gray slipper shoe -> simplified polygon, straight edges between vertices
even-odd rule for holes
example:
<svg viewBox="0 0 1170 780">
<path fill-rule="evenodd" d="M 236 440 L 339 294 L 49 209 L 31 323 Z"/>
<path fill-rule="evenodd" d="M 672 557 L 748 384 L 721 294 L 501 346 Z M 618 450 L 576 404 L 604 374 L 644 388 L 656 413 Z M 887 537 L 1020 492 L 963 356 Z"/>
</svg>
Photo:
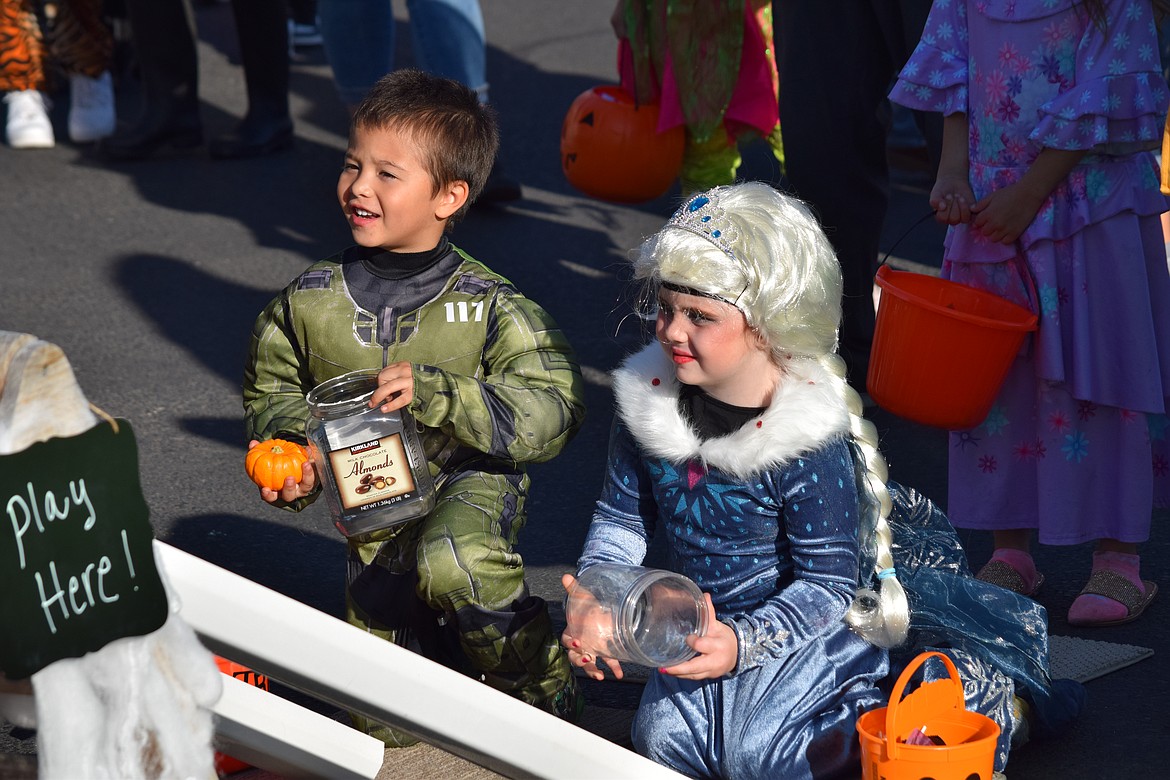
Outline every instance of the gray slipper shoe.
<svg viewBox="0 0 1170 780">
<path fill-rule="evenodd" d="M 1002 560 L 992 559 L 980 569 L 976 575 L 976 579 L 993 584 L 1032 599 L 1038 592 L 1044 580 L 1044 575 L 1037 571 L 1036 582 L 1029 590 L 1022 574 L 1014 567 Z"/>
</svg>

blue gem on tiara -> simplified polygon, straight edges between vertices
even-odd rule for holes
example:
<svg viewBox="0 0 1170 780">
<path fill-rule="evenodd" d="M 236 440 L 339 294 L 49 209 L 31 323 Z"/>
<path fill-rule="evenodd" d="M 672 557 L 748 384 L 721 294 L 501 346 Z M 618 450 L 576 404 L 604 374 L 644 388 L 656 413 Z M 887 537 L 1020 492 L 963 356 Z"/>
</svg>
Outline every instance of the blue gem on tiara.
<svg viewBox="0 0 1170 780">
<path fill-rule="evenodd" d="M 735 256 L 732 246 L 738 237 L 738 232 L 733 224 L 727 221 L 725 211 L 720 207 L 717 195 L 700 194 L 695 196 L 675 212 L 668 222 L 666 226 L 682 229 L 702 237 L 709 241 L 733 260 Z"/>
</svg>

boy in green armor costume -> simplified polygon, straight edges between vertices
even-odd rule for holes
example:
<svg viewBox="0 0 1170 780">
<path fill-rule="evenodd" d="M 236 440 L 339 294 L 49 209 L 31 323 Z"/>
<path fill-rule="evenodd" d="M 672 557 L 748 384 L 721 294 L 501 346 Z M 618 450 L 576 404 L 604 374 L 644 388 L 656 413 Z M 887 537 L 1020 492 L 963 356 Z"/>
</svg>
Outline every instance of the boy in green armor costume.
<svg viewBox="0 0 1170 780">
<path fill-rule="evenodd" d="M 575 718 L 584 705 L 543 600 L 529 594 L 515 542 L 526 519 L 527 464 L 555 457 L 578 430 L 584 417 L 582 378 L 571 347 L 551 316 L 507 281 L 448 242 L 446 233 L 464 214 L 485 183 L 499 146 L 495 119 L 466 86 L 414 70 L 400 70 L 380 80 L 355 112 L 337 196 L 357 245 L 306 269 L 265 308 L 256 321 L 243 390 L 247 430 L 252 442 L 277 437 L 304 442 L 309 409 L 304 396 L 319 383 L 352 370 L 382 368 L 370 404 L 390 411 L 405 407 L 416 419 L 438 495 L 435 508 L 426 516 L 348 540 L 347 617 L 351 623 L 405 646 L 411 635 L 426 656 L 472 674 L 496 688 L 563 717 Z M 317 497 L 321 483 L 308 463 L 298 484 L 290 477 L 279 492 L 261 488 L 261 498 L 272 504 L 298 511 Z M 359 718 L 359 726 L 391 745 L 409 744 L 413 738 Z"/>
</svg>

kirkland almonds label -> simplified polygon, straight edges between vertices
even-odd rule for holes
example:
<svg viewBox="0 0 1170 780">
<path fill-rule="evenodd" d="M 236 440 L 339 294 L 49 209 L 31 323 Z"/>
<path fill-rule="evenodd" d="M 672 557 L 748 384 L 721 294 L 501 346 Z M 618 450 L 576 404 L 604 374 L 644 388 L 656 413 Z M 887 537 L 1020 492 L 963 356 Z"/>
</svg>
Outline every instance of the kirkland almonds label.
<svg viewBox="0 0 1170 780">
<path fill-rule="evenodd" d="M 347 511 L 371 509 L 397 503 L 414 492 L 415 484 L 410 470 L 401 434 L 394 434 L 329 452 L 329 460 L 339 492 L 341 504 Z"/>
</svg>

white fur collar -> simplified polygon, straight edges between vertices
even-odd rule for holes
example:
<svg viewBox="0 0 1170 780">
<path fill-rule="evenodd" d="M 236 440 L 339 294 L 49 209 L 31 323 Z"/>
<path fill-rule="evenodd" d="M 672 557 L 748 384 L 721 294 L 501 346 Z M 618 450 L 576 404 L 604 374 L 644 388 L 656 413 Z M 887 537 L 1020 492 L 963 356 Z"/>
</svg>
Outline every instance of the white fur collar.
<svg viewBox="0 0 1170 780">
<path fill-rule="evenodd" d="M 771 404 L 755 425 L 750 424 L 728 435 L 701 442 L 678 411 L 678 383 L 672 365 L 658 345 L 653 343 L 628 358 L 613 374 L 617 413 L 642 448 L 651 455 L 676 463 L 699 459 L 708 465 L 742 478 L 783 465 L 802 454 L 815 450 L 828 440 L 850 430 L 850 417 L 843 395 L 844 380 L 833 376 L 815 361 L 793 361 L 773 396 Z"/>
</svg>

